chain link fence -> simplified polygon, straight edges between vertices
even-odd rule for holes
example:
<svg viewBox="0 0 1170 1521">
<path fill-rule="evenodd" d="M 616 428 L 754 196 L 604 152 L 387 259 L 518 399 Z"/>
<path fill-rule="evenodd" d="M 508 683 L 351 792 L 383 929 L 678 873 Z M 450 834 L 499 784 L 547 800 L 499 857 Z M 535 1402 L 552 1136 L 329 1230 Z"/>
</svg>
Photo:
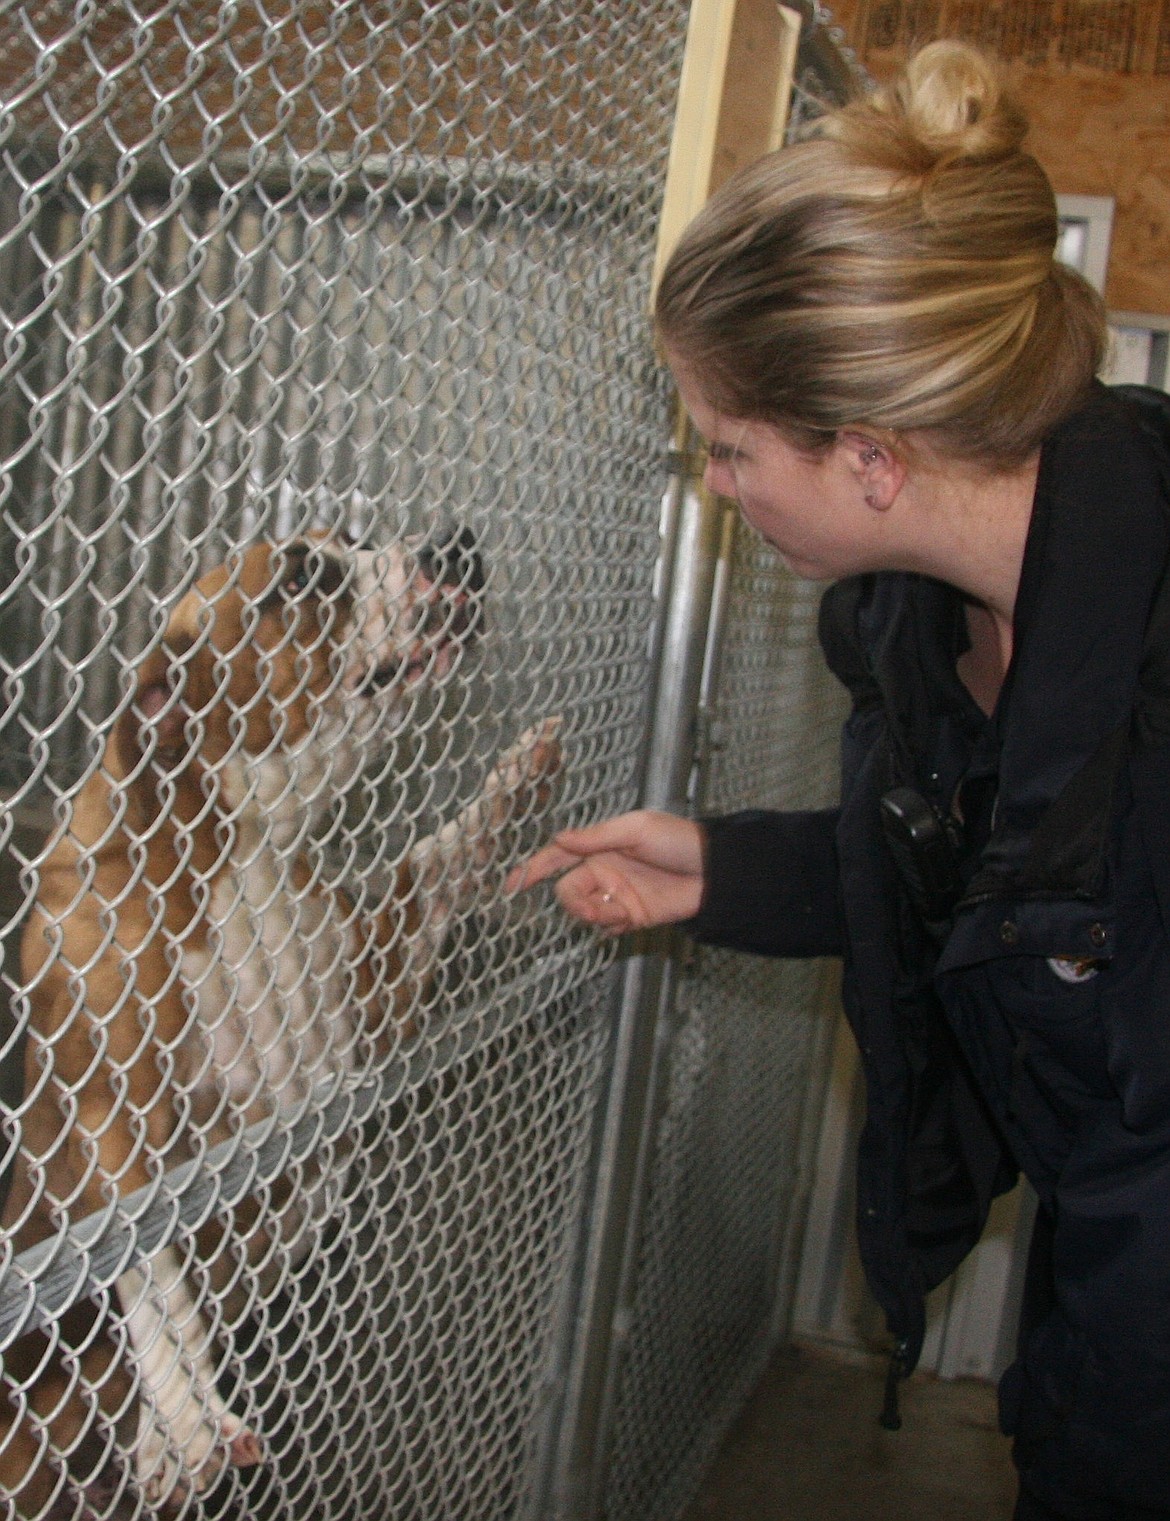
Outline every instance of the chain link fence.
<svg viewBox="0 0 1170 1521">
<path fill-rule="evenodd" d="M 506 867 L 552 828 L 630 807 L 642 773 L 672 399 L 649 344 L 646 298 L 687 20 L 686 0 L 343 0 L 75 0 L 0 10 L 0 677 L 0 1086 L 5 1207 L 0 1255 L 0 1515 L 50 1521 L 157 1515 L 479 1521 L 529 1512 L 582 1223 L 618 986 L 613 952 L 549 912 L 547 895 L 504 899 Z M 686 977 L 640 1276 L 637 1346 L 617 1404 L 610 1515 L 674 1514 L 758 1352 L 793 1207 L 795 1148 L 812 1053 L 813 973 L 714 957 Z M 735 561 L 721 719 L 737 736 L 711 773 L 716 805 L 798 800 L 830 761 L 834 704 L 813 676 L 812 601 L 744 546 Z M 811 6 L 800 101 L 824 94 L 825 13 Z M 686 1320 L 674 1316 L 673 1270 L 689 1263 Z M 717 1156 L 754 1159 L 727 1194 Z"/>
<path fill-rule="evenodd" d="M 705 948 L 687 953 L 677 981 L 670 1044 L 657 1120 L 626 1349 L 621 1362 L 604 1514 L 608 1521 L 666 1521 L 681 1514 L 783 1329 L 786 1291 L 810 1180 L 809 1122 L 819 1113 L 827 1021 L 820 963 L 775 961 Z M 815 645 L 817 589 L 778 570 L 773 553 L 741 524 L 734 537 L 702 808 L 712 813 L 750 807 L 817 808 L 833 802 L 842 704 Z"/>
</svg>

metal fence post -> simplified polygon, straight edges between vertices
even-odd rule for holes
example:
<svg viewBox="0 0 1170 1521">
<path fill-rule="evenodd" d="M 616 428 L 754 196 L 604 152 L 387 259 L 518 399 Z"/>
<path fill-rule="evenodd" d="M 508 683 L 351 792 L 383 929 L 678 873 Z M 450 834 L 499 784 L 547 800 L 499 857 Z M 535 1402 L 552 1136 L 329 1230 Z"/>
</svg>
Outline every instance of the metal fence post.
<svg viewBox="0 0 1170 1521">
<path fill-rule="evenodd" d="M 618 1377 L 626 1344 L 639 1238 L 664 1060 L 668 1049 L 678 938 L 658 933 L 632 942 L 619 985 L 608 1085 L 599 1113 L 590 1190 L 593 1205 L 580 1242 L 572 1317 L 563 1337 L 560 1397 L 550 1411 L 543 1482 L 534 1495 L 533 1521 L 593 1521 L 600 1513 Z M 689 787 L 696 759 L 701 688 L 727 505 L 707 492 L 697 477 L 698 457 L 693 451 L 672 455 L 672 474 L 664 506 L 664 549 L 653 667 L 656 683 L 651 699 L 642 792 L 643 806 L 681 813 L 687 811 Z"/>
</svg>

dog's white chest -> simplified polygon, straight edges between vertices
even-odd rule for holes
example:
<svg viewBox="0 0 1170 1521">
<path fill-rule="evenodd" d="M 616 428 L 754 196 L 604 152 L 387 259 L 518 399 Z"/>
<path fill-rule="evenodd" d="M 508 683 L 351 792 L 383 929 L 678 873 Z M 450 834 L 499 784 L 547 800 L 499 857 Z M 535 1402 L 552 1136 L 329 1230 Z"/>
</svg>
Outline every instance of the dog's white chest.
<svg viewBox="0 0 1170 1521">
<path fill-rule="evenodd" d="M 353 944 L 340 907 L 330 896 L 293 888 L 288 862 L 256 838 L 241 834 L 235 869 L 220 876 L 209 901 L 207 946 L 184 956 L 182 973 L 192 995 L 200 1031 L 198 1068 L 186 1074 L 197 1094 L 214 1088 L 236 1111 L 270 1113 L 299 1109 L 316 1084 L 334 1079 L 354 1066 Z"/>
</svg>

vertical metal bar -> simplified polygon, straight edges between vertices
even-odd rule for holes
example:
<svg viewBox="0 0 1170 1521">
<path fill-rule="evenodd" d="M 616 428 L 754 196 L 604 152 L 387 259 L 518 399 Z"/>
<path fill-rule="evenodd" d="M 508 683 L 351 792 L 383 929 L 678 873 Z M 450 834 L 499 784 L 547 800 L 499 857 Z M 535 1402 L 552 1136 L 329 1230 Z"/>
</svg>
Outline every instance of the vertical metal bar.
<svg viewBox="0 0 1170 1521">
<path fill-rule="evenodd" d="M 706 800 L 711 759 L 720 742 L 714 728 L 716 707 L 721 677 L 723 650 L 729 614 L 732 580 L 732 567 L 736 533 L 740 521 L 738 511 L 730 501 L 722 503 L 722 519 L 719 529 L 720 535 L 696 717 L 695 759 L 689 790 L 693 808 L 698 811 Z"/>
<path fill-rule="evenodd" d="M 693 473 L 696 454 L 692 451 L 678 457 L 682 483 L 678 531 L 662 635 L 642 791 L 643 806 L 677 812 L 687 807 L 691 770 L 695 757 L 699 703 L 709 638 L 708 630 L 723 537 L 724 503 L 709 494 Z"/>
<path fill-rule="evenodd" d="M 625 964 L 618 994 L 608 1090 L 599 1111 L 590 1183 L 591 1203 L 579 1248 L 571 1324 L 564 1328 L 559 1390 L 551 1391 L 542 1483 L 534 1487 L 531 1521 L 594 1521 L 603 1501 L 616 1392 L 627 1341 L 644 1205 L 666 1052 L 669 1046 L 678 940 L 670 933 L 640 936 Z M 708 494 L 694 475 L 694 454 L 679 454 L 667 499 L 660 612 L 642 791 L 643 806 L 684 813 L 695 759 L 700 691 L 709 639 L 708 630 L 724 533 L 724 504 Z"/>
</svg>

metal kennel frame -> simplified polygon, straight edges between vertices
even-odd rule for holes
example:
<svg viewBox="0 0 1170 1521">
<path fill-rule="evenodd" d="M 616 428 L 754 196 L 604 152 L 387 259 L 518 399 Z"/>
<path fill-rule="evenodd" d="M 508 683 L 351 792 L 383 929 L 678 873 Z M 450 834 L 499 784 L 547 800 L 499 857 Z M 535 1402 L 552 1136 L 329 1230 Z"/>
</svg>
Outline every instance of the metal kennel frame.
<svg viewBox="0 0 1170 1521">
<path fill-rule="evenodd" d="M 316 847 L 357 897 L 378 895 L 389 863 L 474 795 L 494 755 L 534 721 L 560 714 L 566 772 L 548 813 L 524 820 L 508 861 L 553 829 L 647 801 L 665 807 L 813 806 L 833 795 L 839 701 L 815 655 L 815 595 L 786 576 L 720 504 L 704 499 L 671 438 L 672 396 L 648 339 L 647 295 L 688 18 L 687 0 L 46 0 L 0 8 L 0 692 L 1 1165 L 6 1179 L 27 1161 L 22 1065 L 31 996 L 17 951 L 39 876 L 172 609 L 203 571 L 247 542 L 329 527 L 376 545 L 449 525 L 472 528 L 487 566 L 486 629 L 479 648 L 438 697 L 418 700 L 370 774 L 332 809 Z M 300 1116 L 159 1171 L 158 1185 L 82 1220 L 60 1201 L 56 1236 L 20 1255 L 0 1241 L 0 1398 L 21 1410 L 29 1392 L 15 1347 L 89 1298 L 119 1313 L 112 1285 L 124 1269 L 310 1160 L 334 1156 L 336 1209 L 307 1265 L 293 1265 L 230 1335 L 223 1376 L 266 1434 L 268 1461 L 171 1494 L 168 1515 L 429 1521 L 675 1517 L 784 1323 L 825 1055 L 821 970 L 688 950 L 683 941 L 617 949 L 567 925 L 544 894 L 505 900 L 499 875 L 452 924 L 415 1041 Z M 842 94 L 851 72 L 823 6 L 803 3 L 793 121 Z M 63 1477 L 37 1521 L 153 1514 L 134 1477 L 132 1443 L 116 1436 L 114 1486 Z"/>
</svg>

